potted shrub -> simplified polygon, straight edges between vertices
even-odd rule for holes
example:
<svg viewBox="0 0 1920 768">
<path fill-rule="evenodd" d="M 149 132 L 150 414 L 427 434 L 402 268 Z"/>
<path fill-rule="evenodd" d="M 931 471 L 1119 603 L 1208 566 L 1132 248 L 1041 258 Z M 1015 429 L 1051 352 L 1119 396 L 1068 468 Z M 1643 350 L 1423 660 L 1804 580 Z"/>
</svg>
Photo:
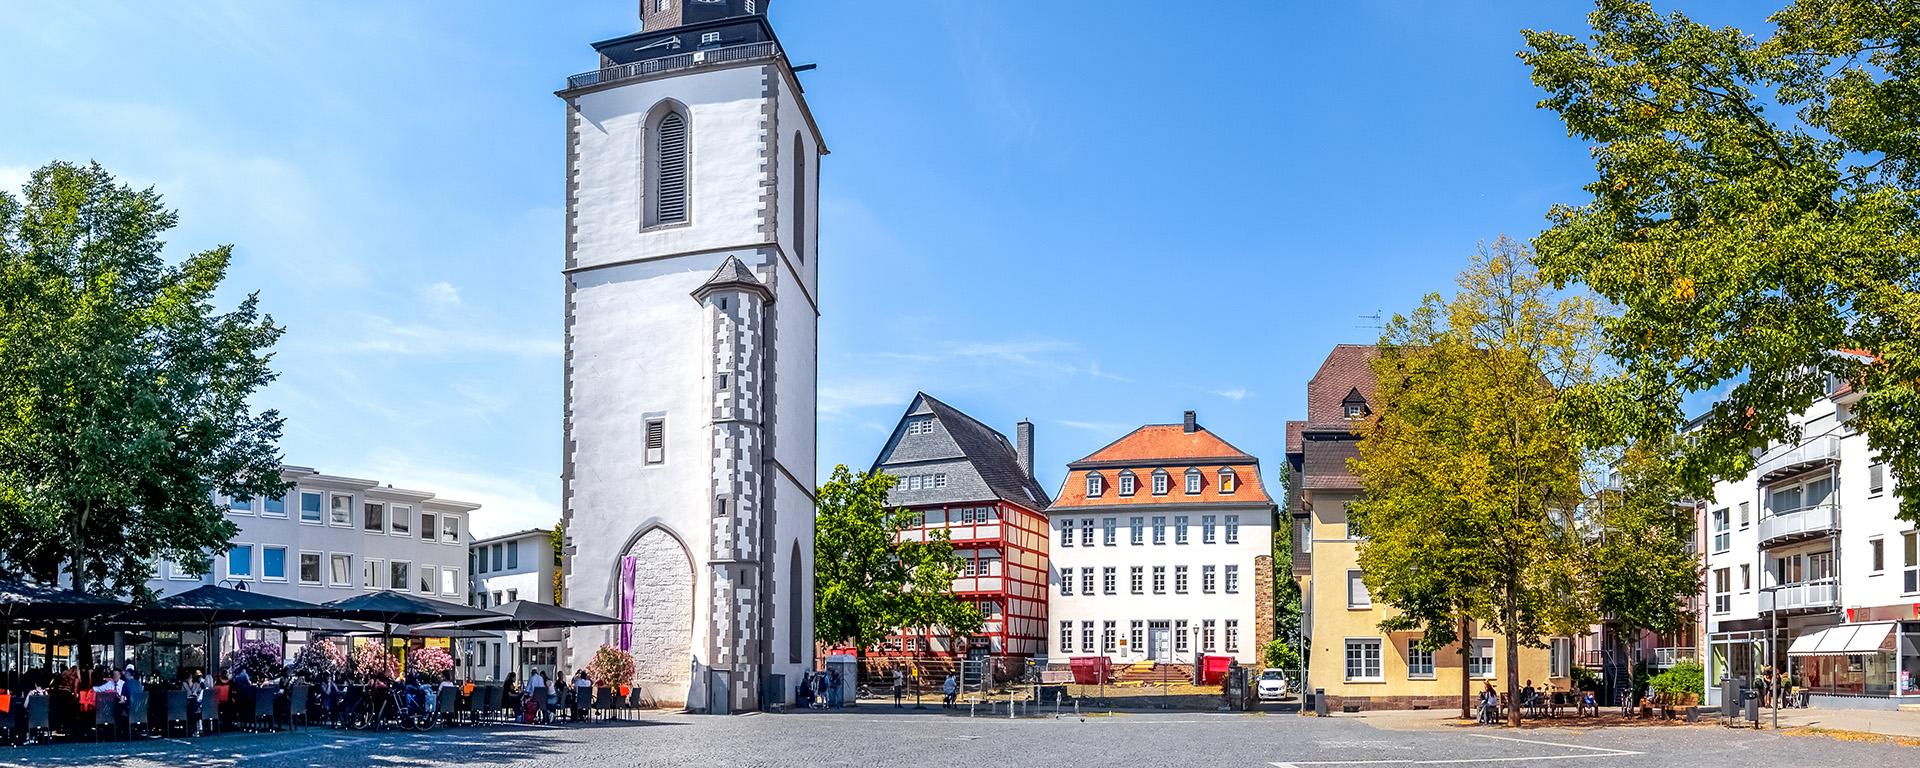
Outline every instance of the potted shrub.
<svg viewBox="0 0 1920 768">
<path fill-rule="evenodd" d="M 436 679 L 441 675 L 454 667 L 454 660 L 445 650 L 429 646 L 413 649 L 408 655 L 408 667 L 411 671 L 423 673 Z"/>
</svg>

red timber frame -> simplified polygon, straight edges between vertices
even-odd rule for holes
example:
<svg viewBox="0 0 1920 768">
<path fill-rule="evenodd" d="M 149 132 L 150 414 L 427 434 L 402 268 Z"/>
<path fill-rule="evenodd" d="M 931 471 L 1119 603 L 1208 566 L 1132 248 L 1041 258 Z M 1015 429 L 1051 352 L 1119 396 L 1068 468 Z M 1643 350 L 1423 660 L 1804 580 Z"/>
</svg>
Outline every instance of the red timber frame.
<svg viewBox="0 0 1920 768">
<path fill-rule="evenodd" d="M 1000 588 L 985 590 L 955 590 L 953 594 L 969 601 L 991 601 L 1001 608 L 997 623 L 990 617 L 982 631 L 972 636 L 972 644 L 987 643 L 987 656 L 1027 658 L 1044 655 L 1047 633 L 1050 564 L 1047 556 L 1052 534 L 1045 515 L 1003 499 L 908 507 L 920 514 L 921 525 L 903 530 L 903 536 L 948 527 L 927 524 L 928 513 L 941 512 L 943 517 L 958 509 L 993 507 L 999 519 L 998 536 L 983 538 L 952 538 L 957 555 L 978 564 L 982 550 L 999 549 L 1001 563 Z M 935 642 L 945 644 L 945 637 L 929 638 L 920 628 L 904 628 L 887 637 L 870 655 L 889 658 L 953 658 L 961 655 L 957 647 L 938 648 Z"/>
</svg>

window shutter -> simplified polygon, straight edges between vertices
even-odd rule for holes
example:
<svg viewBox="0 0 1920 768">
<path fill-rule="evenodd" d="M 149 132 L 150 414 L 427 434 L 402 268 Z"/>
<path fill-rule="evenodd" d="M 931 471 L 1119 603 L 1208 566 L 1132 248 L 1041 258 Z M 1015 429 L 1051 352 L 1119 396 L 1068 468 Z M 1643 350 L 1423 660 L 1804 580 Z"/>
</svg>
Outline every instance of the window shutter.
<svg viewBox="0 0 1920 768">
<path fill-rule="evenodd" d="M 661 118 L 658 128 L 657 149 L 658 154 L 655 211 L 655 223 L 685 222 L 687 210 L 687 129 L 685 118 L 677 112 L 670 112 Z"/>
<path fill-rule="evenodd" d="M 647 421 L 645 436 L 645 462 L 650 463 L 661 463 L 664 459 L 664 421 Z"/>
</svg>

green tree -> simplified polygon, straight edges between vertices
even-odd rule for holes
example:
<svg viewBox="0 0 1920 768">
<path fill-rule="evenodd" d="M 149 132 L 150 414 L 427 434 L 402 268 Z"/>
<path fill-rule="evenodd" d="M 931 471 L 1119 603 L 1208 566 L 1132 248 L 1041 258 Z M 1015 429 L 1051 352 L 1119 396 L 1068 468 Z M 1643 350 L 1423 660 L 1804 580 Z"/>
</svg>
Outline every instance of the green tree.
<svg viewBox="0 0 1920 768">
<path fill-rule="evenodd" d="M 1828 389 L 1830 375 L 1847 380 L 1862 396 L 1849 408 L 1872 448 L 1901 477 L 1920 477 L 1920 322 L 1920 124 L 1920 5 L 1910 0 L 1799 0 L 1772 15 L 1773 33 L 1761 40 L 1732 27 L 1709 27 L 1678 13 L 1662 15 L 1640 0 L 1600 0 L 1591 16 L 1591 41 L 1552 31 L 1526 31 L 1521 58 L 1572 136 L 1591 143 L 1597 174 L 1585 203 L 1554 207 L 1550 228 L 1536 240 L 1541 272 L 1562 286 L 1577 280 L 1622 309 L 1605 323 L 1606 341 L 1623 369 L 1603 385 L 1569 395 L 1584 419 L 1617 438 L 1661 438 L 1683 426 L 1682 397 L 1727 388 L 1682 454 L 1678 477 L 1694 493 L 1707 493 L 1714 478 L 1741 476 L 1754 465 L 1753 451 L 1777 440 L 1797 440 L 1794 417 Z M 1920 522 L 1920 484 L 1898 484 L 1903 518 Z"/>
<path fill-rule="evenodd" d="M 1518 654 L 1521 646 L 1545 646 L 1545 636 L 1569 631 L 1590 615 L 1576 589 L 1579 551 L 1573 517 L 1582 499 L 1583 453 L 1559 409 L 1559 391 L 1591 379 L 1594 361 L 1595 304 L 1582 296 L 1558 296 L 1532 269 L 1524 246 L 1504 237 L 1480 250 L 1459 280 L 1461 290 L 1450 300 L 1431 293 L 1411 315 L 1396 315 L 1385 330 L 1376 364 L 1379 408 L 1360 428 L 1359 456 L 1351 463 L 1363 486 L 1349 513 L 1364 533 L 1358 556 L 1369 592 L 1394 610 L 1381 626 L 1389 631 L 1418 630 L 1427 649 L 1458 643 L 1464 658 L 1470 652 L 1472 623 L 1506 639 L 1506 687 L 1511 700 L 1519 700 Z M 1518 725 L 1518 709 L 1508 719 Z"/>
<path fill-rule="evenodd" d="M 1283 515 L 1272 536 L 1272 559 L 1275 577 L 1272 586 L 1274 637 L 1262 650 L 1262 661 L 1268 667 L 1278 667 L 1296 675 L 1304 666 L 1300 634 L 1302 626 L 1303 602 L 1299 582 L 1292 576 L 1293 528 L 1290 517 Z M 1278 474 L 1282 499 L 1291 499 L 1291 472 L 1284 469 Z"/>
<path fill-rule="evenodd" d="M 1676 437 L 1642 443 L 1627 448 L 1610 464 L 1619 481 L 1605 483 L 1593 497 L 1588 509 L 1583 583 L 1598 614 L 1607 618 L 1631 646 L 1627 655 L 1629 680 L 1638 679 L 1637 642 L 1641 632 L 1676 633 L 1691 625 L 1695 617 L 1688 605 L 1688 599 L 1700 592 L 1700 569 L 1691 548 L 1695 531 L 1695 514 L 1676 478 Z"/>
<path fill-rule="evenodd" d="M 213 501 L 215 492 L 243 498 L 283 493 L 277 444 L 284 420 L 275 410 L 253 412 L 248 399 L 274 377 L 266 351 L 282 334 L 250 294 L 232 312 L 215 312 L 212 301 L 230 263 L 230 245 L 196 253 L 173 265 L 164 258 L 161 236 L 178 221 L 154 190 L 123 186 L 97 164 L 81 166 L 55 162 L 34 172 L 19 198 L 0 191 L 0 539 L 0 556 L 9 571 L 48 581 L 65 572 L 77 589 L 144 597 L 154 561 L 165 559 L 202 573 L 236 530 Z"/>
<path fill-rule="evenodd" d="M 855 472 L 837 464 L 829 480 L 818 488 L 815 528 L 815 636 L 823 642 L 854 644 L 860 669 L 864 669 L 865 652 L 899 627 L 942 627 L 958 634 L 977 630 L 982 620 L 974 606 L 952 595 L 952 582 L 962 565 L 944 534 L 927 541 L 900 541 L 900 532 L 918 521 L 919 512 L 887 506 L 888 493 L 897 480 L 885 472 Z"/>
<path fill-rule="evenodd" d="M 564 561 L 565 517 L 556 522 L 549 534 L 552 563 L 554 567 L 552 578 L 553 605 L 564 605 Z"/>
</svg>

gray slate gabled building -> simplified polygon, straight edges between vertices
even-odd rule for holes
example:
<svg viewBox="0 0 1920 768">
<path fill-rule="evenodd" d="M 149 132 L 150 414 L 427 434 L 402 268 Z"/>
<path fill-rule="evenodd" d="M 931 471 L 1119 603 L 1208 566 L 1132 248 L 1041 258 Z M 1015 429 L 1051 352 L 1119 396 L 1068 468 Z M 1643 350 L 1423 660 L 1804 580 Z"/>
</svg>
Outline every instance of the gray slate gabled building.
<svg viewBox="0 0 1920 768">
<path fill-rule="evenodd" d="M 1015 440 L 923 392 L 912 400 L 872 467 L 899 480 L 890 495 L 890 504 L 919 512 L 919 524 L 901 533 L 903 538 L 920 539 L 937 530 L 945 530 L 966 564 L 953 592 L 974 602 L 987 620 L 979 634 L 953 642 L 937 631 L 926 637 L 917 629 L 905 629 L 883 641 L 879 656 L 922 654 L 943 657 L 1033 657 L 1043 654 L 1046 633 L 1049 536 L 1044 512 L 1051 500 L 1033 476 L 1033 424 L 1023 420 L 1017 426 Z"/>
</svg>

